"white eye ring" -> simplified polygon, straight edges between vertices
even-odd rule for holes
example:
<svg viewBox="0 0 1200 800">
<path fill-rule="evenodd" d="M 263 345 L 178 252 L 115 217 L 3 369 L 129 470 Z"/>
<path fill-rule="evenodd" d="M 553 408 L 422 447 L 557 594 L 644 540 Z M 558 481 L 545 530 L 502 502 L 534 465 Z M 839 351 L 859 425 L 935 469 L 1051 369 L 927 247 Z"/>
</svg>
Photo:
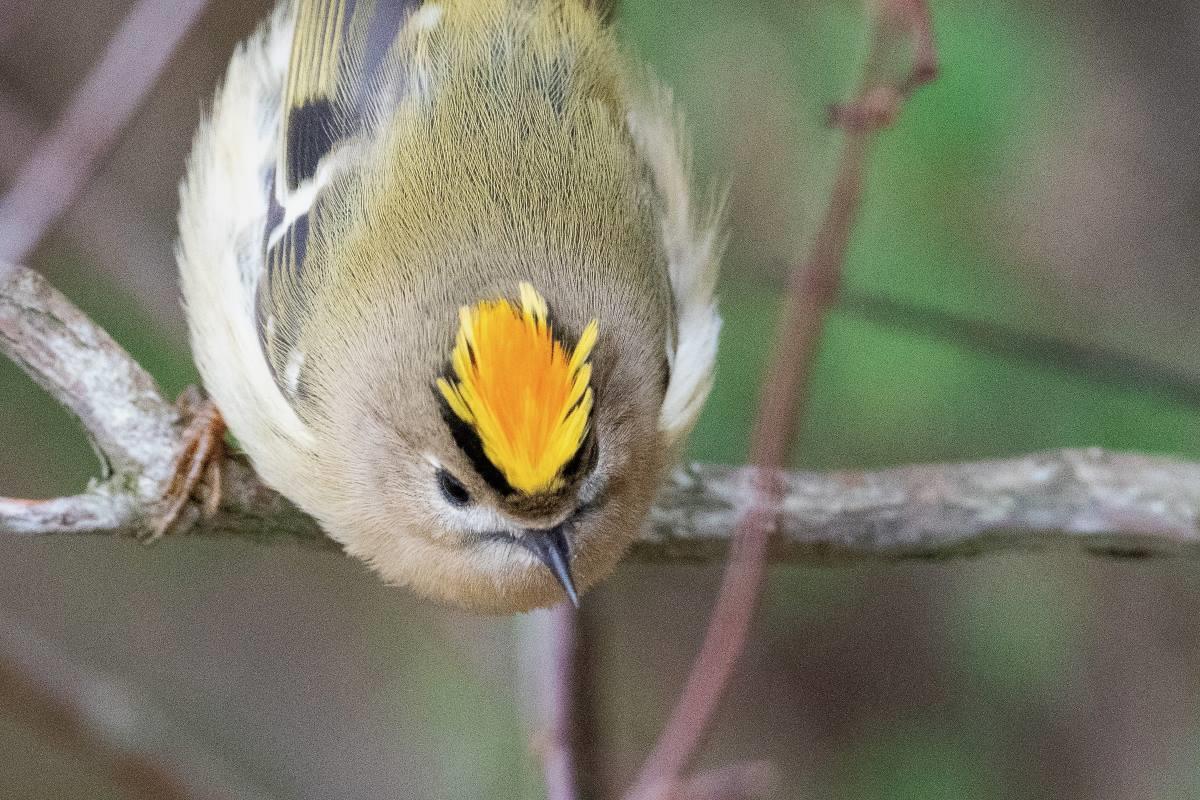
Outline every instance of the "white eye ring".
<svg viewBox="0 0 1200 800">
<path fill-rule="evenodd" d="M 517 528 L 500 513 L 486 504 L 473 502 L 464 486 L 463 491 L 467 493 L 468 501 L 460 504 L 442 488 L 439 472 L 444 473 L 461 486 L 453 474 L 444 468 L 439 460 L 431 454 L 425 453 L 424 457 L 433 469 L 432 481 L 428 484 L 430 490 L 428 494 L 429 502 L 433 504 L 441 525 L 449 532 L 457 532 L 467 534 L 483 534 L 498 531 L 512 532 Z"/>
</svg>

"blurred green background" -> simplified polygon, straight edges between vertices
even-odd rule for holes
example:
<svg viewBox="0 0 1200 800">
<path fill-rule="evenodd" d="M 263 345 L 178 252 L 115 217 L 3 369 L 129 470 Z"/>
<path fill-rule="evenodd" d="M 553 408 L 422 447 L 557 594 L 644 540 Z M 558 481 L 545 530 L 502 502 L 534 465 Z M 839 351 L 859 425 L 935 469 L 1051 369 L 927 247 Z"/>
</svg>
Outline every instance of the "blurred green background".
<svg viewBox="0 0 1200 800">
<path fill-rule="evenodd" d="M 1090 445 L 1200 457 L 1199 166 L 1200 10 L 1188 3 L 978 3 L 932 0 L 943 75 L 909 102 L 897 126 L 879 137 L 849 257 L 845 302 L 830 317 L 796 465 L 821 470 L 997 456 L 1053 447 Z M 765 757 L 777 767 L 779 798 L 1056 798 L 1181 800 L 1200 796 L 1200 600 L 1195 565 L 1176 561 L 1116 562 L 1039 552 L 950 562 L 774 569 L 751 647 L 703 761 L 708 766 Z M 521 675 L 544 619 L 488 620 L 430 606 L 380 584 L 349 559 L 278 548 L 174 540 L 149 549 L 120 541 L 0 541 L 0 621 L 13 647 L 35 640 L 74 663 L 102 672 L 161 709 L 197 746 L 266 798 L 542 797 L 524 701 L 537 688 Z M 695 460 L 741 463 L 787 265 L 806 251 L 828 191 L 838 138 L 823 127 L 825 109 L 853 86 L 867 45 L 864 6 L 845 0 L 622 0 L 620 34 L 676 91 L 696 138 L 697 172 L 714 187 L 729 186 L 731 241 L 721 283 L 724 334 L 716 389 L 690 445 Z M 193 382 L 171 256 L 177 183 L 193 129 L 231 51 L 270 4 L 213 1 L 97 179 L 31 260 L 143 362 L 171 395 Z M 649 750 L 699 643 L 721 566 L 626 566 L 585 602 L 591 698 L 585 781 L 598 796 L 617 797 Z M 93 63 L 130 5 L 0 0 L 0 182 L 10 177 Z M 96 469 L 79 427 L 6 362 L 0 365 L 0 491 L 38 497 L 78 489 Z M 117 786 L 0 706 L 0 797 L 119 798 Z M 1082 351 L 1106 354 L 1089 366 Z"/>
</svg>

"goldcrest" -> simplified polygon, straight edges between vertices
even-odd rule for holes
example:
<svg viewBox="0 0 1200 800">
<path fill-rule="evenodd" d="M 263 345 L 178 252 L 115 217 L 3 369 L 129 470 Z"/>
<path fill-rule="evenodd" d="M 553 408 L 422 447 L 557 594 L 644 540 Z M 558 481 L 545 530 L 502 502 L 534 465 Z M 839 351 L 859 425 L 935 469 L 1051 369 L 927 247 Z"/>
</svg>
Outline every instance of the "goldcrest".
<svg viewBox="0 0 1200 800">
<path fill-rule="evenodd" d="M 317 519 L 330 536 L 388 580 L 442 601 L 487 612 L 512 612 L 572 599 L 610 572 L 642 527 L 657 490 L 710 390 L 720 322 L 712 296 L 721 240 L 715 209 L 691 198 L 687 145 L 669 94 L 623 52 L 600 11 L 581 0 L 301 0 L 283 3 L 233 57 L 212 109 L 197 135 L 181 194 L 178 259 L 194 354 L 208 392 L 263 480 Z"/>
</svg>

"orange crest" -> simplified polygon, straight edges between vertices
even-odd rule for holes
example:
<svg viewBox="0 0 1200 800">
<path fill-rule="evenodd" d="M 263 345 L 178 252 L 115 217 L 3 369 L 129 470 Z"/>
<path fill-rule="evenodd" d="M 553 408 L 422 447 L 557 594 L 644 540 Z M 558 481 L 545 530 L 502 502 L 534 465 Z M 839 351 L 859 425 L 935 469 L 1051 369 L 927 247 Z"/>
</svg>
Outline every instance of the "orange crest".
<svg viewBox="0 0 1200 800">
<path fill-rule="evenodd" d="M 574 350 L 569 353 L 554 336 L 545 299 L 528 283 L 520 283 L 520 307 L 504 299 L 483 301 L 459 310 L 460 325 L 451 359 L 452 379 L 438 378 L 437 387 L 452 413 L 470 426 L 478 436 L 485 456 L 502 474 L 512 488 L 527 495 L 558 489 L 562 484 L 562 470 L 578 452 L 587 433 L 593 404 L 590 357 L 599 329 L 594 319 L 585 327 Z"/>
</svg>

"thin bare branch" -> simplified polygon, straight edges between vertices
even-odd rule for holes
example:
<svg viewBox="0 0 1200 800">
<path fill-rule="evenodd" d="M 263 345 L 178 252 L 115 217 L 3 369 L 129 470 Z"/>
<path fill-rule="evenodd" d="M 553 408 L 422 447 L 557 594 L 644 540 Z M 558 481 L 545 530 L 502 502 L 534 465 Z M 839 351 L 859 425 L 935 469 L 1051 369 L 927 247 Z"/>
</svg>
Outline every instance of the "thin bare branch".
<svg viewBox="0 0 1200 800">
<path fill-rule="evenodd" d="M 103 56 L 77 90 L 55 128 L 44 137 L 0 201 L 0 258 L 12 261 L 23 260 L 50 227 L 77 196 L 157 80 L 172 53 L 206 5 L 206 0 L 139 0 L 108 45 Z"/>
<path fill-rule="evenodd" d="M 928 9 L 923 0 L 876 0 L 871 46 L 855 100 L 831 111 L 831 121 L 846 131 L 831 196 L 808 259 L 794 267 L 784 308 L 778 324 L 770 369 L 761 396 L 750 447 L 753 479 L 746 488 L 754 500 L 738 521 L 727 568 L 703 643 L 678 702 L 629 794 L 632 799 L 651 800 L 678 784 L 707 732 L 745 645 L 759 599 L 771 535 L 777 524 L 777 509 L 783 496 L 779 473 L 794 446 L 796 425 L 807 407 L 808 388 L 828 313 L 839 295 L 847 246 L 860 204 L 866 162 L 875 133 L 896 120 L 903 98 L 936 74 L 936 58 Z M 886 66 L 903 44 L 913 44 L 913 65 L 898 81 L 886 74 Z"/>
</svg>

